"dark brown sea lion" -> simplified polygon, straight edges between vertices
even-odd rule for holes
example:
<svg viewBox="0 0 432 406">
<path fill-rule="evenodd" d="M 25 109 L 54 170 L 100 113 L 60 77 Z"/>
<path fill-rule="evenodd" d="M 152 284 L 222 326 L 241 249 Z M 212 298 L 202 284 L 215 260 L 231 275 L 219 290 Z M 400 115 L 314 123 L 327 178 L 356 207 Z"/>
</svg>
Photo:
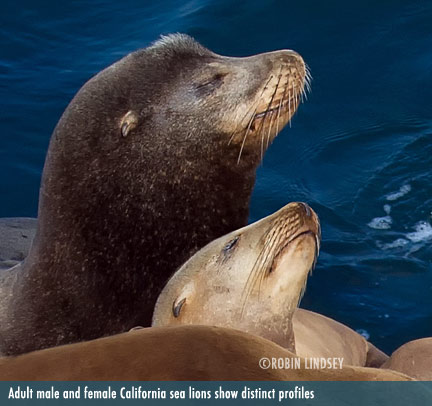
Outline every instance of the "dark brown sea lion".
<svg viewBox="0 0 432 406">
<path fill-rule="evenodd" d="M 0 353 L 14 354 L 125 331 L 136 325 L 149 325 L 156 298 L 169 277 L 190 255 L 210 241 L 247 224 L 249 201 L 255 178 L 255 172 L 265 149 L 297 109 L 308 75 L 303 59 L 293 51 L 279 51 L 242 58 L 231 58 L 215 54 L 185 35 L 174 35 L 163 38 L 148 48 L 132 53 L 93 77 L 76 95 L 62 116 L 52 135 L 43 173 L 40 195 L 37 233 L 28 257 L 23 263 L 0 275 Z"/>
<path fill-rule="evenodd" d="M 411 341 L 403 345 L 393 352 L 391 356 L 382 366 L 382 368 L 386 368 L 404 373 L 418 380 L 432 381 L 432 337 L 420 339 Z"/>
<path fill-rule="evenodd" d="M 241 331 L 225 328 L 205 326 L 178 326 L 172 327 L 148 328 L 95 340 L 37 351 L 15 357 L 0 358 L 0 380 L 16 381 L 21 380 L 29 381 L 36 380 L 106 381 L 177 380 L 195 381 L 202 380 L 244 380 L 249 381 L 280 380 L 299 381 L 306 380 L 329 381 L 364 381 L 373 380 L 408 381 L 412 379 L 407 376 L 394 371 L 380 369 L 344 366 L 340 369 L 310 369 L 305 365 L 305 361 L 300 359 L 299 368 L 260 368 L 260 361 L 264 358 L 269 359 L 294 360 L 296 355 L 268 340 Z"/>
<path fill-rule="evenodd" d="M 320 228 L 317 216 L 309 206 L 303 203 L 290 203 L 275 213 L 255 223 L 226 235 L 208 244 L 187 261 L 173 276 L 164 288 L 157 301 L 153 318 L 153 326 L 188 324 L 214 325 L 235 328 L 267 338 L 290 350 L 295 351 L 292 317 L 297 307 L 305 287 L 307 278 L 316 261 L 320 242 Z"/>
</svg>

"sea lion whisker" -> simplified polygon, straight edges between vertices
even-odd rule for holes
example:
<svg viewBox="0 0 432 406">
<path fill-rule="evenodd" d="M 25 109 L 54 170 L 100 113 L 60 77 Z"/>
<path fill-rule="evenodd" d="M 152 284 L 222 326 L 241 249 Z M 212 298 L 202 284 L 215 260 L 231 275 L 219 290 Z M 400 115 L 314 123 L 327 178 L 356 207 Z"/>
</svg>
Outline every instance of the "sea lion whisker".
<svg viewBox="0 0 432 406">
<path fill-rule="evenodd" d="M 280 250 L 279 244 L 280 244 L 281 239 L 281 235 L 282 233 L 280 231 L 274 234 L 272 241 L 268 243 L 267 249 L 265 250 L 265 254 L 263 253 L 265 256 L 263 260 L 263 263 L 267 264 L 266 269 L 267 272 L 271 266 L 273 262 L 272 260 L 271 262 L 270 259 L 271 255 L 274 258 Z M 270 260 L 270 266 L 268 265 Z"/>
<path fill-rule="evenodd" d="M 305 89 L 307 80 L 307 75 L 306 66 L 304 69 L 304 78 L 303 83 L 299 83 L 298 89 L 300 89 L 295 93 L 300 94 L 300 99 L 302 103 L 306 100 L 307 100 L 307 97 Z M 296 67 L 296 70 L 299 77 L 301 77 L 302 76 L 300 72 L 298 67 Z"/>
<path fill-rule="evenodd" d="M 305 65 L 305 84 L 309 93 L 311 92 L 311 84 L 312 78 L 309 67 L 306 63 Z"/>
<path fill-rule="evenodd" d="M 245 117 L 249 116 L 250 112 L 255 108 L 258 106 L 259 102 L 259 100 L 258 100 L 250 106 L 250 107 L 246 112 L 242 118 L 236 125 L 235 129 L 234 130 L 231 134 L 228 143 L 228 145 L 230 145 L 236 134 L 239 127 L 245 118 Z M 252 119 L 254 115 L 252 113 Z M 251 118 L 250 119 L 251 121 Z"/>
<path fill-rule="evenodd" d="M 261 161 L 263 157 L 264 141 L 264 136 L 263 132 L 265 127 L 265 123 L 268 113 L 271 109 L 271 105 L 277 92 L 281 78 L 281 75 L 282 65 L 281 65 L 278 76 L 278 80 L 271 97 L 264 112 L 263 118 L 261 122 L 260 126 L 257 132 L 258 132 L 258 136 L 262 137 L 261 138 Z"/>
<path fill-rule="evenodd" d="M 292 118 L 291 113 L 291 87 L 289 87 L 288 90 L 288 100 L 289 116 L 289 126 L 291 129 L 291 116 Z"/>
<path fill-rule="evenodd" d="M 276 124 L 276 134 L 280 133 L 279 132 L 279 122 L 280 114 L 282 106 L 282 101 L 285 100 L 286 92 L 289 82 L 288 80 L 285 84 L 283 94 L 280 100 L 280 104 L 279 106 L 277 119 Z M 289 103 L 289 100 L 288 101 Z"/>
<path fill-rule="evenodd" d="M 238 127 L 242 124 L 244 119 L 249 116 L 250 112 L 254 110 L 255 108 L 255 113 L 258 106 L 261 101 L 262 93 L 259 98 L 254 102 L 246 112 L 240 121 L 237 123 L 235 128 L 233 132 L 231 133 L 230 138 L 228 142 L 228 145 L 230 145 L 234 137 L 237 133 L 237 131 Z M 248 123 L 250 123 L 250 120 L 253 120 L 255 115 L 254 112 L 250 118 Z"/>
<path fill-rule="evenodd" d="M 242 305 L 240 314 L 243 316 L 245 307 L 248 299 L 254 287 L 262 269 L 266 269 L 265 263 L 263 260 L 264 255 L 267 257 L 264 252 L 268 250 L 270 242 L 268 238 L 270 232 L 266 232 L 262 238 L 266 240 L 266 241 L 252 268 L 251 272 L 249 274 L 243 290 L 241 301 Z M 274 230 L 272 229 L 270 230 L 272 231 L 270 240 L 275 236 Z"/>
<path fill-rule="evenodd" d="M 273 125 L 273 119 L 274 119 L 276 115 L 272 114 L 270 118 L 269 128 L 267 132 L 267 141 L 266 146 L 268 149 L 269 143 L 271 130 Z M 275 95 L 279 87 L 282 76 L 281 73 L 284 66 L 285 65 L 281 65 L 279 73 L 279 77 L 277 85 L 271 101 L 272 102 Z M 280 112 L 283 99 L 281 96 L 278 107 L 277 121 L 279 120 Z M 264 133 L 262 137 L 262 142 L 264 142 Z M 278 131 L 275 133 L 278 134 Z"/>
<path fill-rule="evenodd" d="M 255 279 L 255 265 L 249 275 L 241 295 L 241 302 L 240 317 L 243 318 L 244 313 L 246 306 L 246 304 L 251 293 L 254 285 L 254 284 L 253 280 L 251 283 L 252 278 Z"/>
<path fill-rule="evenodd" d="M 252 125 L 255 120 L 256 116 L 257 108 L 263 97 L 263 94 L 266 89 L 266 87 L 270 81 L 273 77 L 273 75 L 272 75 L 267 82 L 266 86 L 263 89 L 261 93 L 260 98 L 258 101 L 258 105 L 256 106 L 253 114 L 252 115 L 250 120 L 241 146 L 237 162 L 237 164 L 239 164 L 244 146 L 249 132 Z M 259 135 L 262 130 L 265 120 L 267 114 L 277 89 L 277 86 L 268 105 L 264 113 L 264 117 L 257 132 Z M 263 155 L 263 150 L 262 152 L 261 159 Z"/>
<path fill-rule="evenodd" d="M 231 134 L 228 143 L 229 146 L 237 132 L 238 127 L 242 124 L 245 118 L 248 117 L 251 111 L 254 110 L 254 112 L 250 118 L 248 124 L 249 124 L 249 126 L 255 117 L 256 110 L 260 103 L 262 99 L 262 96 L 267 87 L 268 83 L 272 80 L 273 76 L 271 74 L 269 78 L 261 90 L 261 92 L 258 98 L 257 99 L 250 107 L 246 112 L 240 121 L 238 121 L 234 130 Z"/>
<path fill-rule="evenodd" d="M 302 102 L 304 102 L 308 99 L 307 98 L 306 88 L 304 84 L 301 90 L 302 100 Z"/>
<path fill-rule="evenodd" d="M 273 247 L 277 246 L 280 241 L 280 232 L 271 228 L 272 234 L 266 233 L 263 238 L 265 241 L 263 248 L 260 253 L 253 267 L 251 274 L 254 275 L 250 286 L 248 296 L 258 281 L 259 281 L 258 288 L 258 299 L 260 296 L 262 282 L 267 274 L 273 262 L 272 258 L 274 258 L 275 248 Z M 245 301 L 247 301 L 247 297 Z"/>
<path fill-rule="evenodd" d="M 264 150 L 263 152 L 264 146 L 264 135 L 263 133 L 265 125 L 264 124 L 266 120 L 269 109 L 270 109 L 271 101 L 270 101 L 268 105 L 266 111 L 265 109 L 264 115 L 258 130 L 258 137 L 262 138 L 261 139 L 261 161 L 262 163 L 263 156 Z"/>
<path fill-rule="evenodd" d="M 249 124 L 245 133 L 245 135 L 243 139 L 239 153 L 238 159 L 237 160 L 237 164 L 241 163 L 240 162 L 241 156 L 246 140 L 252 124 L 253 123 L 256 112 L 256 107 L 255 110 L 249 122 Z"/>
<path fill-rule="evenodd" d="M 268 235 L 262 251 L 261 252 L 259 257 L 261 264 L 257 273 L 257 274 L 261 276 L 258 287 L 258 297 L 260 297 L 261 287 L 263 281 L 266 275 L 268 275 L 273 265 L 275 259 L 285 247 L 289 245 L 297 236 L 294 237 L 284 244 L 281 244 L 282 241 L 286 239 L 285 231 L 283 225 L 284 224 L 273 224 L 272 227 L 272 233 L 270 238 L 268 238 Z"/>
<path fill-rule="evenodd" d="M 257 265 L 256 273 L 256 277 L 259 281 L 258 288 L 258 298 L 260 298 L 261 288 L 263 280 L 265 276 L 268 272 L 268 259 L 274 245 L 274 240 L 277 236 L 277 233 L 273 232 L 270 238 L 267 238 L 254 266 L 254 269 Z M 261 265 L 257 266 L 258 262 Z"/>
<path fill-rule="evenodd" d="M 267 133 L 267 141 L 266 146 L 268 149 L 269 145 L 270 137 L 272 126 L 273 128 L 273 119 L 279 120 L 279 116 L 281 107 L 281 103 L 282 99 L 281 98 L 278 109 L 278 114 L 272 114 L 271 118 L 270 119 L 269 127 Z M 275 133 L 278 134 L 278 132 Z M 263 138 L 264 140 L 264 135 Z"/>
</svg>

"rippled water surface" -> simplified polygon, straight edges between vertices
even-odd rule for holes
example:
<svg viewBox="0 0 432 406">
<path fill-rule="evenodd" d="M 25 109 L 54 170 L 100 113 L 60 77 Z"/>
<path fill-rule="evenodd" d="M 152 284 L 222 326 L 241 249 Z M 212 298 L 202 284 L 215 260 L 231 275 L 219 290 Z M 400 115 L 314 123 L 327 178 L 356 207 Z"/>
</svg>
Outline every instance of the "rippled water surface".
<svg viewBox="0 0 432 406">
<path fill-rule="evenodd" d="M 255 220 L 276 210 L 291 200 L 308 201 L 322 220 L 323 242 L 318 266 L 309 282 L 303 306 L 333 317 L 361 331 L 384 350 L 390 351 L 408 340 L 432 334 L 432 28 L 432 3 L 426 1 L 320 2 L 205 0 L 152 2 L 136 1 L 83 0 L 70 2 L 38 1 L 2 1 L 0 5 L 0 189 L 2 193 L 0 216 L 36 216 L 40 176 L 50 135 L 60 115 L 74 94 L 89 77 L 132 50 L 147 45 L 162 33 L 187 32 L 218 53 L 240 56 L 282 48 L 291 48 L 301 53 L 310 67 L 314 78 L 309 99 L 299 110 L 290 127 L 285 129 L 270 148 L 259 171 L 252 203 L 251 220 Z"/>
</svg>

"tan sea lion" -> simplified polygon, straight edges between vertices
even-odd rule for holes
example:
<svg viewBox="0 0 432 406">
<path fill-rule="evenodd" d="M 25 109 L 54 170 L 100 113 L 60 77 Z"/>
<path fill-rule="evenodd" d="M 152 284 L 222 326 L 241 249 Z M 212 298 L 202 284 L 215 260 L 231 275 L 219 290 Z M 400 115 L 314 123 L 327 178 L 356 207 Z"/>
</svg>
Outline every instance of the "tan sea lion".
<svg viewBox="0 0 432 406">
<path fill-rule="evenodd" d="M 299 303 L 309 272 L 314 266 L 318 253 L 320 241 L 320 228 L 317 216 L 309 206 L 303 203 L 290 203 L 275 213 L 255 223 L 226 235 L 212 242 L 203 248 L 184 264 L 173 276 L 164 288 L 157 301 L 153 318 L 153 326 L 189 324 L 204 324 L 237 328 L 269 339 L 295 352 L 294 338 L 292 327 L 292 316 Z"/>
<path fill-rule="evenodd" d="M 225 328 L 205 326 L 179 326 L 173 327 L 148 328 L 100 339 L 33 352 L 18 356 L 0 358 L 0 380 L 16 381 L 20 380 L 29 381 L 37 380 L 98 381 L 185 380 L 189 381 L 208 380 L 222 381 L 231 380 L 261 381 L 266 380 L 316 380 L 320 381 L 351 380 L 357 381 L 376 380 L 407 381 L 412 379 L 398 372 L 378 369 L 345 366 L 341 369 L 308 369 L 302 359 L 298 368 L 282 369 L 270 367 L 266 369 L 259 367 L 261 359 L 296 359 L 294 354 L 268 340 L 241 331 Z"/>
<path fill-rule="evenodd" d="M 364 337 L 345 325 L 323 315 L 300 308 L 295 311 L 293 318 L 293 327 L 295 339 L 296 350 L 296 354 L 302 357 L 319 357 L 323 358 L 334 357 L 338 357 L 343 358 L 344 365 L 377 367 L 381 366 L 389 357 L 372 344 L 366 341 Z"/>
<path fill-rule="evenodd" d="M 403 345 L 393 352 L 390 357 L 382 366 L 382 368 L 386 368 L 404 373 L 418 380 L 432 381 L 432 337 L 420 339 L 411 341 Z"/>
<path fill-rule="evenodd" d="M 284 50 L 242 58 L 220 56 L 205 48 L 188 36 L 179 34 L 165 37 L 149 47 L 132 53 L 90 79 L 75 96 L 60 119 L 51 138 L 41 182 L 37 233 L 29 254 L 23 263 L 0 274 L 0 354 L 17 354 L 37 349 L 126 331 L 136 325 L 149 326 L 155 301 L 168 278 L 190 255 L 210 241 L 247 224 L 249 201 L 255 178 L 255 172 L 267 147 L 296 111 L 309 76 L 302 58 L 296 52 Z"/>
<path fill-rule="evenodd" d="M 370 342 L 368 340 L 367 345 L 368 343 L 368 349 L 366 362 L 365 366 L 370 367 L 376 368 L 380 368 L 389 358 L 389 356 Z"/>
<path fill-rule="evenodd" d="M 310 207 L 302 203 L 291 203 L 272 215 L 209 244 L 197 253 L 177 271 L 164 288 L 156 304 L 153 320 L 153 326 L 189 324 L 215 325 L 237 328 L 269 339 L 303 357 L 339 357 L 344 359 L 344 364 L 356 366 L 380 366 L 388 357 L 366 341 L 362 336 L 343 324 L 319 314 L 297 308 L 309 271 L 314 264 L 319 243 L 319 226 L 318 219 Z M 372 360 L 373 353 L 377 359 Z"/>
</svg>

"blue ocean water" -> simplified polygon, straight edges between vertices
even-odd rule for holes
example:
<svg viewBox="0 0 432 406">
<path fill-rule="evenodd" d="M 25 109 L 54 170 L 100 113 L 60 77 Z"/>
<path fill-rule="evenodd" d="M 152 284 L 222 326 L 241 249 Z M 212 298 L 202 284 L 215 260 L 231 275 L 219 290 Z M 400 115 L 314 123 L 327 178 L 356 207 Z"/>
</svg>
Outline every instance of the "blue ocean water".
<svg viewBox="0 0 432 406">
<path fill-rule="evenodd" d="M 302 305 L 332 317 L 368 335 L 372 341 L 388 353 L 410 339 L 432 335 L 432 3 L 427 1 L 384 0 L 377 2 L 251 0 L 245 3 L 232 0 L 149 1 L 77 0 L 72 2 L 3 0 L 0 4 L 0 188 L 0 216 L 36 216 L 40 176 L 50 135 L 63 110 L 81 85 L 95 73 L 135 49 L 146 46 L 162 33 L 186 32 L 220 54 L 240 56 L 289 47 L 301 53 L 310 67 L 314 79 L 308 101 L 299 108 L 290 128 L 285 128 L 269 150 L 259 171 L 252 202 L 251 221 L 261 218 L 293 200 L 307 201 L 317 212 L 322 221 L 323 241 L 318 266 L 310 280 Z"/>
</svg>

